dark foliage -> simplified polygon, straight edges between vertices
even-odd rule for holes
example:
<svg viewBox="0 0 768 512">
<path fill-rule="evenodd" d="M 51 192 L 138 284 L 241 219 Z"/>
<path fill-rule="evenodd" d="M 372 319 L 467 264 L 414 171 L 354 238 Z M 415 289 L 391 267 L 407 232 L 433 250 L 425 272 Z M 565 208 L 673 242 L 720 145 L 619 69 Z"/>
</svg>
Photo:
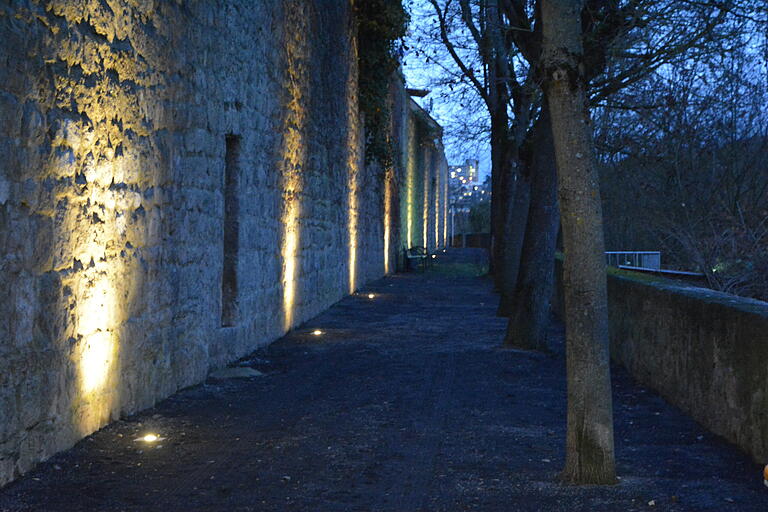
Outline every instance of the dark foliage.
<svg viewBox="0 0 768 512">
<path fill-rule="evenodd" d="M 365 120 L 366 140 L 366 162 L 378 161 L 384 167 L 392 166 L 393 152 L 389 135 L 391 108 L 389 104 L 389 83 L 393 73 L 398 69 L 403 44 L 402 39 L 406 33 L 409 20 L 409 15 L 403 6 L 401 0 L 365 0 L 357 3 L 356 10 L 358 25 L 359 59 L 359 105 Z"/>
</svg>

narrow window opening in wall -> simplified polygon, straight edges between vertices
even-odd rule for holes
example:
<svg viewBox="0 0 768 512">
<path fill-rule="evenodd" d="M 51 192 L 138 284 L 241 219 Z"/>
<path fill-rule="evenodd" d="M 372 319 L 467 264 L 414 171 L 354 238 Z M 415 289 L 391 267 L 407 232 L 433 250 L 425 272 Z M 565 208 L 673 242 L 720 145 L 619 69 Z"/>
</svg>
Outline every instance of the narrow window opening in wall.
<svg viewBox="0 0 768 512">
<path fill-rule="evenodd" d="M 237 319 L 238 299 L 238 278 L 237 274 L 239 245 L 239 185 L 240 163 L 240 136 L 232 135 L 226 135 L 225 171 L 224 176 L 224 215 L 223 248 L 222 288 L 221 301 L 221 325 L 225 327 L 234 325 Z"/>
</svg>

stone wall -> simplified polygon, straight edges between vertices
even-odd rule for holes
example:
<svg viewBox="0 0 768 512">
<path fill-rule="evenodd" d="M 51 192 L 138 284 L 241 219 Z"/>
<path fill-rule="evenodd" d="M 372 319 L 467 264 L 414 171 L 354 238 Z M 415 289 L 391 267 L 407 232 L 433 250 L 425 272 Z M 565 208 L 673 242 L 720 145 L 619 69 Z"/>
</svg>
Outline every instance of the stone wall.
<svg viewBox="0 0 768 512">
<path fill-rule="evenodd" d="M 5 294 L 0 306 L 0 485 L 117 417 L 145 408 L 178 389 L 201 381 L 209 372 L 278 337 L 389 269 L 389 255 L 400 242 L 399 222 L 384 213 L 399 203 L 396 171 L 364 167 L 361 125 L 357 108 L 356 46 L 349 2 L 336 0 L 115 1 L 101 2 L 22 0 L 0 6 L 0 225 L 0 288 Z"/>
<path fill-rule="evenodd" d="M 659 392 L 664 398 L 684 411 L 709 430 L 735 444 L 761 463 L 768 461 L 768 303 L 739 297 L 702 288 L 686 287 L 664 280 L 630 272 L 612 270 L 608 280 L 611 357 L 626 368 L 639 382 Z M 558 263 L 558 288 L 560 298 L 555 300 L 556 310 L 562 306 L 561 267 Z"/>
<path fill-rule="evenodd" d="M 448 166 L 442 142 L 442 129 L 436 121 L 412 99 L 408 98 L 407 103 L 402 109 L 398 110 L 405 119 L 402 123 L 403 128 L 400 132 L 399 151 L 402 156 L 400 181 L 400 218 L 401 250 L 416 246 L 424 247 L 431 251 L 446 245 L 447 229 Z"/>
</svg>

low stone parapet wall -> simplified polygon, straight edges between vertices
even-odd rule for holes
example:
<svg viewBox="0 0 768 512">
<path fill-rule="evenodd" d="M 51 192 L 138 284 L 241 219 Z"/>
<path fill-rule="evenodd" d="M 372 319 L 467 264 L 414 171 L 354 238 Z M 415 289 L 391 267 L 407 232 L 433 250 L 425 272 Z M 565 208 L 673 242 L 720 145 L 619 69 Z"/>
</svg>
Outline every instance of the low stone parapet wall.
<svg viewBox="0 0 768 512">
<path fill-rule="evenodd" d="M 686 286 L 636 273 L 611 270 L 608 277 L 609 317 L 612 359 L 627 368 L 639 382 L 657 391 L 667 400 L 681 409 L 712 432 L 737 445 L 759 462 L 768 462 L 768 303 L 739 297 L 706 289 Z M 562 311 L 562 264 L 557 261 L 555 310 Z"/>
</svg>

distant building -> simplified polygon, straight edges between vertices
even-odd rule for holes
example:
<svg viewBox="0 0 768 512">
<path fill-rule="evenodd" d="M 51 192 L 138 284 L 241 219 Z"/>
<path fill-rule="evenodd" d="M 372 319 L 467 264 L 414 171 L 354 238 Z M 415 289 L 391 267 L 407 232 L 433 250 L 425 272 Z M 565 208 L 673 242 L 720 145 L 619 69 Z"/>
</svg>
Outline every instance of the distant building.
<svg viewBox="0 0 768 512">
<path fill-rule="evenodd" d="M 449 166 L 449 173 L 450 179 L 449 192 L 450 204 L 458 210 L 468 210 L 472 205 L 486 200 L 490 200 L 490 181 L 487 177 L 483 183 L 479 183 L 477 176 L 477 160 L 467 160 L 466 164 L 461 166 Z"/>
<path fill-rule="evenodd" d="M 455 235 L 465 233 L 473 233 L 476 228 L 471 225 L 470 220 L 471 211 L 484 203 L 490 203 L 491 197 L 491 187 L 490 176 L 487 176 L 485 180 L 481 183 L 474 183 L 464 182 L 454 179 L 450 180 L 449 195 L 449 208 L 451 241 Z"/>
<path fill-rule="evenodd" d="M 459 165 L 449 166 L 450 179 L 452 184 L 462 185 L 466 185 L 478 182 L 478 160 L 474 159 L 467 159 L 463 165 Z"/>
</svg>

